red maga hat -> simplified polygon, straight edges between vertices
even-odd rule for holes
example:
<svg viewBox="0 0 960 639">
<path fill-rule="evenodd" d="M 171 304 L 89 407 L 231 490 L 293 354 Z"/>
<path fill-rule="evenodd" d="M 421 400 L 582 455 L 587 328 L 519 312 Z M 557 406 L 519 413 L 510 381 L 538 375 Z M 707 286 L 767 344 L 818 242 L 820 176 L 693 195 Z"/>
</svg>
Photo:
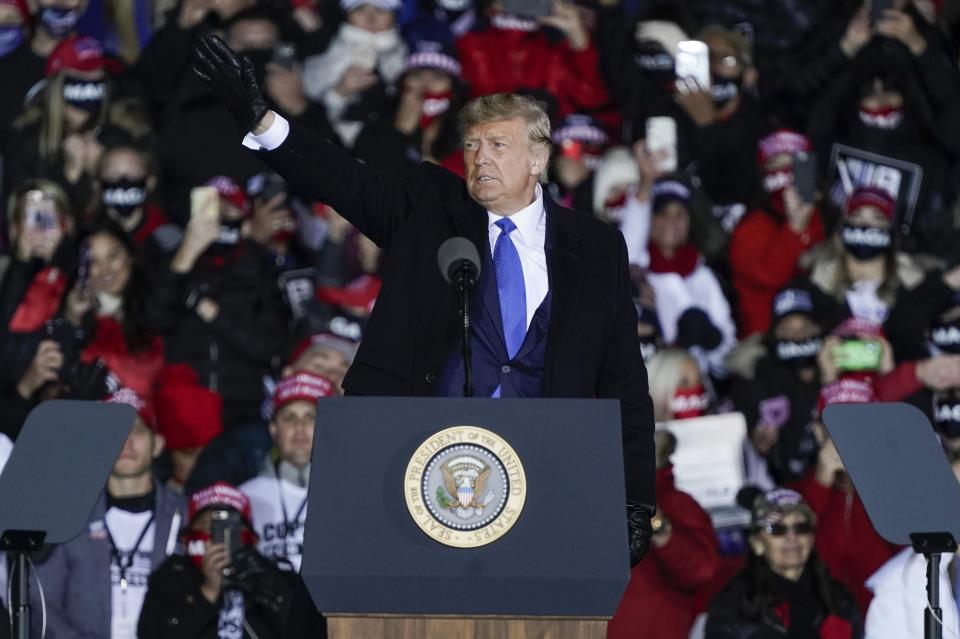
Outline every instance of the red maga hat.
<svg viewBox="0 0 960 639">
<path fill-rule="evenodd" d="M 877 209 L 883 214 L 886 219 L 891 220 L 894 218 L 896 206 L 895 200 L 892 195 L 883 189 L 872 187 L 860 187 L 853 192 L 847 199 L 844 208 L 845 215 L 849 215 L 860 208 L 869 206 Z"/>
<path fill-rule="evenodd" d="M 60 42 L 47 58 L 45 74 L 48 78 L 63 70 L 71 70 L 83 72 L 87 72 L 105 69 L 111 73 L 119 72 L 121 65 L 117 60 L 108 56 L 100 42 L 94 38 L 87 36 L 72 36 Z"/>
<path fill-rule="evenodd" d="M 320 398 L 336 396 L 336 391 L 333 383 L 325 377 L 306 371 L 299 371 L 279 381 L 276 387 L 273 397 L 273 407 L 274 413 L 284 406 L 295 401 L 306 401 L 314 405 Z"/>
<path fill-rule="evenodd" d="M 198 514 L 208 509 L 227 508 L 234 510 L 239 513 L 249 526 L 252 521 L 252 512 L 249 498 L 240 490 L 231 484 L 221 481 L 212 484 L 192 494 L 188 506 L 188 520 L 192 522 Z"/>
</svg>

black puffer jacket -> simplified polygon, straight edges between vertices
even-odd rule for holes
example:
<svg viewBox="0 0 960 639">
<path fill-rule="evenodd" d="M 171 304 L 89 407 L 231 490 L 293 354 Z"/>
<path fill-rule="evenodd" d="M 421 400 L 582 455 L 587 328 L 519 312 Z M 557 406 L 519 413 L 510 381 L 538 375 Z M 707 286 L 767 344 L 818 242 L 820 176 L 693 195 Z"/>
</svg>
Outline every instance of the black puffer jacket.
<svg viewBox="0 0 960 639">
<path fill-rule="evenodd" d="M 165 334 L 167 362 L 186 362 L 196 369 L 201 383 L 222 395 L 224 408 L 223 421 L 226 426 L 258 417 L 262 394 L 262 376 L 269 371 L 272 358 L 280 352 L 286 323 L 285 310 L 277 282 L 276 270 L 265 250 L 251 241 L 242 240 L 237 246 L 226 248 L 214 246 L 201 257 L 190 273 L 178 275 L 165 266 L 159 271 L 146 306 L 147 321 L 154 330 Z M 196 303 L 206 297 L 219 304 L 219 314 L 211 323 L 204 322 L 194 310 Z"/>
<path fill-rule="evenodd" d="M 202 574 L 184 555 L 172 555 L 151 574 L 138 625 L 138 638 L 143 639 L 217 639 L 221 603 L 210 603 L 201 592 Z M 258 578 L 266 582 L 259 584 L 262 592 L 271 594 L 270 606 L 260 602 L 258 597 L 244 595 L 244 639 L 269 639 L 285 637 L 284 626 L 292 595 L 292 583 L 288 577 L 274 567 Z"/>
<path fill-rule="evenodd" d="M 812 432 L 811 426 L 819 395 L 819 382 L 804 383 L 793 369 L 779 361 L 775 355 L 768 353 L 757 362 L 753 378 L 736 377 L 731 387 L 730 395 L 736 410 L 743 413 L 750 433 L 763 422 L 779 429 L 778 441 L 766 456 L 769 471 L 776 482 L 781 485 L 801 478 L 810 464 L 815 458 L 818 448 Z"/>
<path fill-rule="evenodd" d="M 863 618 L 852 595 L 839 583 L 827 575 L 825 566 L 813 554 L 800 581 L 791 584 L 777 576 L 759 559 L 751 557 L 743 571 L 731 580 L 713 600 L 708 611 L 705 639 L 780 639 L 790 636 L 802 636 L 809 639 L 835 639 L 839 637 L 863 638 Z M 795 606 L 804 605 L 803 613 L 816 630 L 816 634 L 809 633 L 799 634 L 796 628 L 791 628 L 791 601 Z M 755 614 L 748 613 L 748 609 L 761 600 L 767 603 Z M 757 586 L 770 589 L 766 597 L 756 597 Z M 791 591 L 792 595 L 789 601 L 775 593 L 782 589 Z M 801 612 L 793 609 L 794 616 Z"/>
</svg>

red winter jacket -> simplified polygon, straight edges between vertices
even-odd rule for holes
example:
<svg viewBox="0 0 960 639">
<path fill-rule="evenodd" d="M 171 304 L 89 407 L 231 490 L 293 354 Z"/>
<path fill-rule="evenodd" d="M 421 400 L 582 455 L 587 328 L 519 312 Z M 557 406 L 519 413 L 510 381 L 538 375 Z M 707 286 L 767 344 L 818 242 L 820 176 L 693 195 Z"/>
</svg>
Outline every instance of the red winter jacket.
<svg viewBox="0 0 960 639">
<path fill-rule="evenodd" d="M 714 531 L 709 517 L 693 498 L 675 488 L 671 467 L 658 470 L 656 481 L 656 506 L 671 522 L 673 528 L 670 540 L 661 548 L 652 545 L 645 558 L 632 570 L 631 579 L 617 611 L 608 626 L 608 639 L 644 637 L 663 639 L 686 639 L 694 618 L 695 591 L 712 578 L 720 563 Z"/>
<path fill-rule="evenodd" d="M 49 320 L 55 317 L 66 289 L 67 281 L 66 275 L 60 268 L 48 266 L 44 268 L 34 276 L 8 324 L 7 330 L 15 333 L 37 331 Z"/>
<path fill-rule="evenodd" d="M 855 491 L 849 491 L 836 487 L 825 487 L 818 483 L 812 472 L 790 487 L 800 493 L 817 516 L 816 551 L 827 566 L 832 576 L 843 584 L 854 595 L 861 610 L 866 610 L 872 597 L 864 584 L 873 573 L 898 551 L 899 547 L 887 542 L 880 537 L 871 524 L 861 501 Z"/>
<path fill-rule="evenodd" d="M 823 240 L 825 235 L 819 212 L 815 210 L 805 232 L 801 234 L 795 233 L 788 225 L 762 210 L 754 210 L 739 223 L 732 236 L 729 253 L 732 273 L 732 282 L 738 294 L 738 315 L 741 338 L 756 333 L 766 332 L 770 326 L 772 298 L 800 273 L 798 263 L 802 254 Z"/>
<path fill-rule="evenodd" d="M 456 42 L 461 62 L 463 79 L 469 83 L 472 97 L 502 92 L 511 92 L 523 88 L 544 89 L 558 100 L 560 117 L 575 111 L 592 111 L 607 104 L 610 99 L 600 74 L 598 52 L 591 42 L 583 51 L 574 51 L 567 42 L 551 43 L 541 31 L 529 32 L 490 28 L 467 33 Z"/>
</svg>

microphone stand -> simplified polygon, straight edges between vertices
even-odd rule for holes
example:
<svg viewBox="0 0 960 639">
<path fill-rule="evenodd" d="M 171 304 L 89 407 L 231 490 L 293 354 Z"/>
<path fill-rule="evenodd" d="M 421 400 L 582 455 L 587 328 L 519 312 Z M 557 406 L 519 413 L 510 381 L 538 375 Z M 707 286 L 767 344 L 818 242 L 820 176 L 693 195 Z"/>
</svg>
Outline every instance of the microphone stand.
<svg viewBox="0 0 960 639">
<path fill-rule="evenodd" d="M 470 263 L 464 259 L 457 274 L 457 290 L 461 293 L 460 302 L 464 330 L 463 337 L 464 384 L 463 397 L 473 397 L 472 370 L 472 355 L 470 341 L 470 292 L 475 285 L 475 281 Z"/>
</svg>

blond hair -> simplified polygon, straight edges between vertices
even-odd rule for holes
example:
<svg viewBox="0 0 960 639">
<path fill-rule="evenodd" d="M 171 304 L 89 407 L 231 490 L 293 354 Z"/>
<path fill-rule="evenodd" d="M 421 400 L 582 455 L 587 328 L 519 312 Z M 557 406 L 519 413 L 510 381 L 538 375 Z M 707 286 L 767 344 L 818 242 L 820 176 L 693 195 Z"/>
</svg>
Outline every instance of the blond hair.
<svg viewBox="0 0 960 639">
<path fill-rule="evenodd" d="M 64 111 L 66 103 L 63 94 L 67 71 L 61 70 L 48 79 L 42 90 L 36 97 L 36 101 L 15 120 L 13 125 L 14 129 L 23 130 L 39 121 L 38 152 L 43 160 L 53 160 L 60 157 L 62 144 L 67 135 Z M 107 121 L 111 97 L 111 88 L 108 82 L 103 104 L 96 114 L 92 114 L 89 128 L 99 131 Z"/>
<path fill-rule="evenodd" d="M 684 350 L 676 348 L 668 348 L 658 352 L 646 365 L 648 373 L 649 385 L 649 391 L 653 404 L 655 422 L 673 420 L 672 407 L 672 401 L 682 378 L 684 364 L 689 363 L 696 365 L 696 360 Z"/>
<path fill-rule="evenodd" d="M 500 93 L 478 97 L 469 101 L 459 113 L 457 123 L 461 141 L 470 129 L 481 124 L 519 118 L 523 120 L 526 125 L 528 140 L 531 146 L 542 145 L 549 148 L 551 141 L 551 128 L 550 121 L 543 104 L 533 98 L 511 93 Z"/>
<path fill-rule="evenodd" d="M 50 180 L 38 178 L 29 180 L 18 186 L 8 197 L 7 208 L 8 227 L 21 225 L 24 218 L 26 195 L 33 191 L 40 191 L 45 199 L 49 199 L 53 201 L 56 211 L 62 218 L 69 219 L 71 215 L 71 209 L 68 196 L 61 186 Z"/>
</svg>

